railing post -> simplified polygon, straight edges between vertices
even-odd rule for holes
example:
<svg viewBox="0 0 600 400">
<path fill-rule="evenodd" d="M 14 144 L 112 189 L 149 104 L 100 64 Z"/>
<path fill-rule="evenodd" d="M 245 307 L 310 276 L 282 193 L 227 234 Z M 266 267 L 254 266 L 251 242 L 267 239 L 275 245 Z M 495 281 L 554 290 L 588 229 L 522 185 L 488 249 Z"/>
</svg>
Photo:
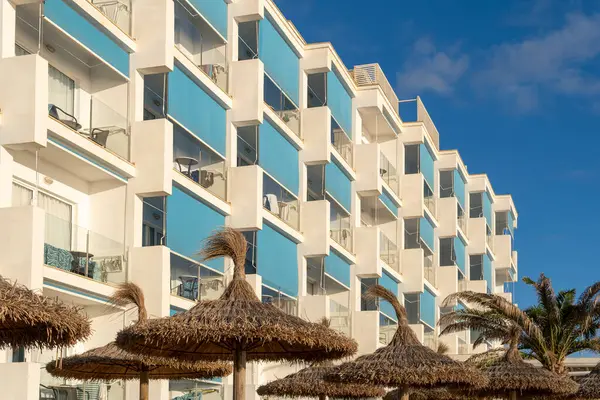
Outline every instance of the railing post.
<svg viewBox="0 0 600 400">
<path fill-rule="evenodd" d="M 89 263 L 90 254 L 89 251 L 89 234 L 90 232 L 88 228 L 86 231 L 86 255 L 86 262 L 84 272 L 85 270 L 85 277 L 88 277 Z"/>
</svg>

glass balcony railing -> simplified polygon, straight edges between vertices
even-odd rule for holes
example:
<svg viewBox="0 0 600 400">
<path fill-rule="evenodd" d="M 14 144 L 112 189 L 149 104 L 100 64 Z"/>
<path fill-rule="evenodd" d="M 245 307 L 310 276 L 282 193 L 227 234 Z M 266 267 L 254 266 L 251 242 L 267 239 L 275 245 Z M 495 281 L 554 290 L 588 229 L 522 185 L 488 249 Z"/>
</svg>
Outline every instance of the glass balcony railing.
<svg viewBox="0 0 600 400">
<path fill-rule="evenodd" d="M 436 201 L 434 196 L 425 196 L 424 199 L 424 203 L 427 208 L 434 217 L 437 217 L 436 210 Z"/>
<path fill-rule="evenodd" d="M 467 222 L 466 215 L 464 214 L 460 215 L 459 214 L 457 221 L 459 226 L 463 233 L 467 234 Z"/>
<path fill-rule="evenodd" d="M 398 327 L 396 322 L 385 317 L 381 315 L 380 319 L 379 336 L 379 340 L 380 344 L 384 345 L 388 345 L 391 341 Z"/>
<path fill-rule="evenodd" d="M 266 304 L 271 304 L 285 313 L 289 315 L 298 316 L 298 307 L 296 299 L 291 298 L 280 294 L 274 296 L 262 294 L 262 302 Z"/>
<path fill-rule="evenodd" d="M 211 43 L 206 40 L 194 22 L 194 20 L 179 2 L 175 2 L 176 6 L 175 29 L 175 44 L 177 48 L 221 89 L 228 94 L 228 86 L 229 66 L 227 62 L 227 48 L 225 44 L 217 43 Z"/>
<path fill-rule="evenodd" d="M 227 193 L 227 170 L 225 160 L 219 155 L 180 127 L 176 126 L 173 132 L 173 166 L 174 170 L 182 174 L 219 198 L 225 200 Z"/>
<path fill-rule="evenodd" d="M 468 286 L 467 282 L 469 282 L 465 279 L 459 279 L 458 282 L 458 292 L 462 292 L 468 290 Z"/>
<path fill-rule="evenodd" d="M 393 192 L 397 195 L 399 194 L 399 180 L 398 176 L 397 171 L 393 163 L 392 164 L 382 152 L 380 155 L 380 175 L 385 183 L 391 188 Z"/>
<path fill-rule="evenodd" d="M 382 232 L 380 232 L 380 259 L 384 262 L 390 267 L 396 271 L 400 273 L 399 260 L 399 249 L 398 245 L 391 240 Z"/>
<path fill-rule="evenodd" d="M 126 264 L 124 254 L 124 246 L 122 242 L 116 241 L 85 228 L 73 224 L 69 221 L 47 213 L 46 218 L 44 252 L 44 264 L 67 272 L 83 276 L 102 283 L 115 284 L 126 282 Z"/>
<path fill-rule="evenodd" d="M 466 341 L 462 338 L 459 337 L 458 340 L 458 354 L 462 354 L 461 355 L 470 353 L 469 352 L 469 346 Z"/>
<path fill-rule="evenodd" d="M 224 291 L 225 285 L 225 280 L 223 276 L 216 273 L 208 272 L 208 270 L 196 264 L 190 262 L 188 266 L 182 266 L 177 263 L 171 263 L 171 294 L 177 296 L 193 301 L 212 300 L 218 299 Z"/>
<path fill-rule="evenodd" d="M 87 0 L 92 4 L 127 35 L 131 36 L 132 0 Z"/>
<path fill-rule="evenodd" d="M 352 167 L 353 165 L 353 147 L 352 143 L 350 139 L 344 130 L 338 125 L 336 121 L 332 117 L 331 122 L 331 142 L 333 147 L 342 158 Z"/>
<path fill-rule="evenodd" d="M 71 129 L 77 132 L 88 139 L 112 152 L 118 156 L 126 160 L 130 160 L 130 142 L 129 125 L 126 111 L 122 112 L 116 110 L 96 97 L 91 97 L 89 107 L 89 118 L 87 123 L 80 121 L 74 116 L 56 104 L 48 103 L 48 110 L 49 116 Z"/>
<path fill-rule="evenodd" d="M 348 307 L 342 305 L 333 300 L 330 300 L 330 327 L 335 330 L 339 331 L 347 336 L 350 336 L 350 312 Z"/>
<path fill-rule="evenodd" d="M 160 94 L 153 90 L 148 86 L 144 86 L 144 120 L 149 120 L 166 118 L 167 112 L 166 107 L 166 103 L 164 94 Z"/>
<path fill-rule="evenodd" d="M 487 234 L 489 235 L 486 235 L 486 242 L 491 251 L 494 251 L 494 240 L 492 235 L 491 234 Z"/>
<path fill-rule="evenodd" d="M 301 132 L 301 118 L 300 111 L 298 108 L 274 82 L 265 73 L 264 82 L 264 102 L 295 135 L 302 139 Z"/>
<path fill-rule="evenodd" d="M 437 351 L 438 343 L 438 339 L 436 334 L 435 331 L 426 331 L 425 333 L 424 331 L 423 344 L 426 346 L 435 351 Z"/>
<path fill-rule="evenodd" d="M 433 255 L 425 255 L 424 258 L 424 278 L 432 285 L 437 288 L 437 271 L 434 265 L 433 259 Z"/>
<path fill-rule="evenodd" d="M 298 199 L 280 185 L 266 173 L 263 173 L 263 208 L 271 213 L 293 228 L 297 230 L 299 229 L 300 216 L 300 208 Z"/>
<path fill-rule="evenodd" d="M 347 250 L 351 252 L 353 251 L 353 230 L 351 224 L 351 220 L 349 215 L 342 211 L 332 202 L 330 202 L 330 238 Z"/>
</svg>

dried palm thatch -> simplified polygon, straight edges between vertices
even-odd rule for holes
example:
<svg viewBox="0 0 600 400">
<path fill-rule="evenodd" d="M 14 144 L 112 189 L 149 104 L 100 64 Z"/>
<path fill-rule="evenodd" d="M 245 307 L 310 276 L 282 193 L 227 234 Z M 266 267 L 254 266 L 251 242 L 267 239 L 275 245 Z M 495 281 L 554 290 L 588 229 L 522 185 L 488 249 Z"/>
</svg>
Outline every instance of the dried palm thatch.
<svg viewBox="0 0 600 400">
<path fill-rule="evenodd" d="M 129 380 L 139 380 L 142 373 L 147 372 L 149 379 L 203 379 L 231 375 L 232 367 L 226 363 L 220 362 L 191 362 L 172 359 L 149 357 L 131 354 L 119 348 L 112 342 L 105 346 L 93 349 L 78 355 L 67 357 L 57 362 L 51 362 L 46 365 L 46 369 L 51 375 L 68 379 L 87 380 L 95 381 L 120 379 Z"/>
<path fill-rule="evenodd" d="M 362 398 L 379 397 L 383 396 L 385 392 L 382 388 L 374 386 L 362 384 L 342 383 L 333 383 L 325 380 L 325 375 L 331 371 L 332 365 L 320 365 L 306 368 L 282 378 L 271 382 L 258 388 L 257 393 L 261 396 L 292 397 L 314 397 L 323 398 L 326 396 L 332 398 Z"/>
<path fill-rule="evenodd" d="M 21 285 L 11 283 L 6 279 L 0 276 L 0 347 L 27 347 L 50 348 L 74 345 L 78 341 L 88 338 L 91 333 L 90 322 L 82 313 L 80 308 L 66 305 L 58 300 L 45 297 Z"/>
<path fill-rule="evenodd" d="M 192 379 L 209 378 L 229 375 L 232 371 L 231 365 L 221 362 L 193 362 L 131 354 L 120 348 L 113 342 L 105 346 L 93 349 L 81 354 L 48 363 L 45 368 L 51 375 L 68 379 L 87 380 L 95 381 L 121 379 L 127 380 L 140 379 L 140 398 L 145 399 L 148 395 L 148 389 L 147 385 L 149 379 Z M 111 299 L 112 304 L 123 306 L 130 304 L 136 305 L 138 310 L 138 323 L 147 320 L 144 295 L 141 289 L 133 283 L 125 283 L 120 285 Z"/>
<path fill-rule="evenodd" d="M 117 345 L 132 352 L 161 357 L 174 357 L 185 360 L 234 360 L 234 397 L 242 396 L 246 361 L 317 361 L 347 357 L 355 353 L 357 348 L 356 342 L 335 331 L 321 325 L 305 321 L 300 318 L 286 314 L 272 305 L 261 302 L 245 279 L 244 266 L 247 242 L 241 232 L 225 227 L 207 239 L 201 254 L 204 261 L 222 257 L 230 257 L 234 263 L 233 279 L 219 299 L 200 302 L 191 309 L 169 318 L 151 319 L 125 329 L 117 335 Z"/>
<path fill-rule="evenodd" d="M 372 354 L 365 355 L 334 368 L 332 373 L 327 375 L 327 379 L 339 382 L 350 382 L 358 384 L 371 384 L 388 387 L 396 387 L 400 389 L 399 393 L 406 399 L 410 389 L 444 387 L 448 386 L 481 387 L 487 383 L 486 379 L 474 368 L 455 361 L 447 356 L 440 354 L 421 344 L 415 334 L 409 326 L 405 309 L 393 293 L 381 286 L 377 285 L 368 288 L 367 297 L 379 297 L 389 302 L 395 310 L 398 320 L 398 328 L 390 344 L 377 350 Z"/>
<path fill-rule="evenodd" d="M 578 391 L 574 397 L 578 399 L 596 399 L 600 398 L 600 364 L 598 364 L 589 374 L 582 378 L 580 382 L 580 386 Z"/>
<path fill-rule="evenodd" d="M 466 364 L 474 366 L 483 372 L 489 379 L 488 385 L 483 389 L 469 392 L 469 394 L 486 397 L 499 397 L 514 398 L 518 397 L 555 396 L 567 395 L 577 392 L 578 384 L 567 376 L 562 376 L 542 368 L 537 368 L 523 360 L 517 348 L 518 338 L 512 340 L 508 350 L 497 349 L 473 356 L 467 360 Z"/>
<path fill-rule="evenodd" d="M 438 388 L 434 389 L 409 389 L 409 400 L 452 400 L 463 399 L 468 400 L 459 393 L 458 393 L 445 388 Z M 400 395 L 400 391 L 398 389 L 388 392 L 383 398 L 383 400 L 397 400 Z"/>
</svg>

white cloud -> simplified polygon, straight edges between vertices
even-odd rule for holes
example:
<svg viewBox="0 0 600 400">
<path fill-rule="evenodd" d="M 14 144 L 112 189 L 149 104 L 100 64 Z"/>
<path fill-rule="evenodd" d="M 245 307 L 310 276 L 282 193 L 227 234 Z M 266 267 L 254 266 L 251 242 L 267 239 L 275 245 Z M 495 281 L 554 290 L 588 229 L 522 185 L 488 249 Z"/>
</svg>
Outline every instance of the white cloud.
<svg viewBox="0 0 600 400">
<path fill-rule="evenodd" d="M 444 95 L 448 95 L 452 93 L 455 85 L 463 76 L 469 67 L 469 57 L 456 50 L 444 52 L 437 50 L 433 42 L 427 38 L 421 38 L 415 42 L 413 49 L 397 76 L 397 81 L 399 92 L 410 96 L 424 92 L 429 91 Z"/>
<path fill-rule="evenodd" d="M 515 101 L 526 111 L 535 108 L 540 100 L 540 93 L 545 92 L 573 96 L 590 96 L 600 94 L 600 77 L 586 72 L 585 65 L 600 55 L 600 14 L 587 16 L 577 13 L 567 15 L 564 25 L 558 29 L 549 32 L 545 34 L 515 43 L 506 43 L 495 46 L 486 51 L 487 55 L 482 67 L 475 75 L 473 79 L 476 88 L 485 92 L 491 91 L 507 96 L 514 96 Z"/>
</svg>

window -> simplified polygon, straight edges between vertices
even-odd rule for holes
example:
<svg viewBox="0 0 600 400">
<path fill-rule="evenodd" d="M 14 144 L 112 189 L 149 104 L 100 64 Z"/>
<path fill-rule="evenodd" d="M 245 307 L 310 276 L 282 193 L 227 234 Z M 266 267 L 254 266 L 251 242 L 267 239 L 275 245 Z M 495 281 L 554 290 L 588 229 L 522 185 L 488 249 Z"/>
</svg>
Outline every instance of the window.
<svg viewBox="0 0 600 400">
<path fill-rule="evenodd" d="M 74 112 L 74 98 L 75 82 L 66 75 L 51 65 L 48 65 L 48 99 L 49 105 L 53 105 L 61 109 L 65 113 L 73 116 Z"/>
<path fill-rule="evenodd" d="M 165 237 L 166 233 L 166 204 L 165 197 L 151 197 L 143 199 L 143 227 L 142 246 L 152 246 L 165 245 L 166 243 Z"/>
<path fill-rule="evenodd" d="M 419 143 L 414 145 L 405 145 L 405 174 L 415 174 L 420 172 L 420 147 Z"/>
<path fill-rule="evenodd" d="M 475 193 L 470 193 L 469 197 L 470 205 L 470 211 L 469 218 L 478 218 L 483 217 L 483 192 L 479 192 Z"/>
<path fill-rule="evenodd" d="M 33 190 L 30 189 L 18 184 L 14 183 L 12 185 L 12 206 L 14 207 L 27 206 L 32 205 L 33 197 Z"/>
<path fill-rule="evenodd" d="M 456 257 L 454 247 L 454 238 L 440 238 L 440 266 L 451 266 L 455 265 Z"/>
<path fill-rule="evenodd" d="M 365 294 L 369 287 L 373 286 L 378 284 L 378 278 L 362 278 L 361 281 L 361 311 L 379 311 L 379 301 L 375 299 L 365 298 Z"/>
<path fill-rule="evenodd" d="M 259 136 L 258 138 L 259 128 L 256 124 L 255 126 L 239 127 L 237 130 L 237 166 L 258 165 L 259 159 L 258 146 Z"/>
<path fill-rule="evenodd" d="M 249 60 L 258 58 L 258 36 L 259 26 L 258 28 L 259 21 L 252 21 L 248 22 L 240 22 L 238 25 L 238 61 Z"/>
<path fill-rule="evenodd" d="M 308 201 L 325 200 L 325 165 L 321 164 L 322 165 L 311 165 L 307 166 L 307 191 Z"/>
<path fill-rule="evenodd" d="M 409 324 L 416 324 L 420 323 L 420 293 L 404 293 L 404 305 L 407 313 L 407 317 Z"/>
<path fill-rule="evenodd" d="M 165 118 L 167 113 L 166 102 L 167 74 L 153 74 L 144 76 L 144 109 L 143 120 L 149 120 Z"/>
<path fill-rule="evenodd" d="M 245 263 L 245 270 L 246 274 L 257 274 L 257 231 L 247 231 L 242 233 L 247 241 L 247 247 Z"/>
</svg>

